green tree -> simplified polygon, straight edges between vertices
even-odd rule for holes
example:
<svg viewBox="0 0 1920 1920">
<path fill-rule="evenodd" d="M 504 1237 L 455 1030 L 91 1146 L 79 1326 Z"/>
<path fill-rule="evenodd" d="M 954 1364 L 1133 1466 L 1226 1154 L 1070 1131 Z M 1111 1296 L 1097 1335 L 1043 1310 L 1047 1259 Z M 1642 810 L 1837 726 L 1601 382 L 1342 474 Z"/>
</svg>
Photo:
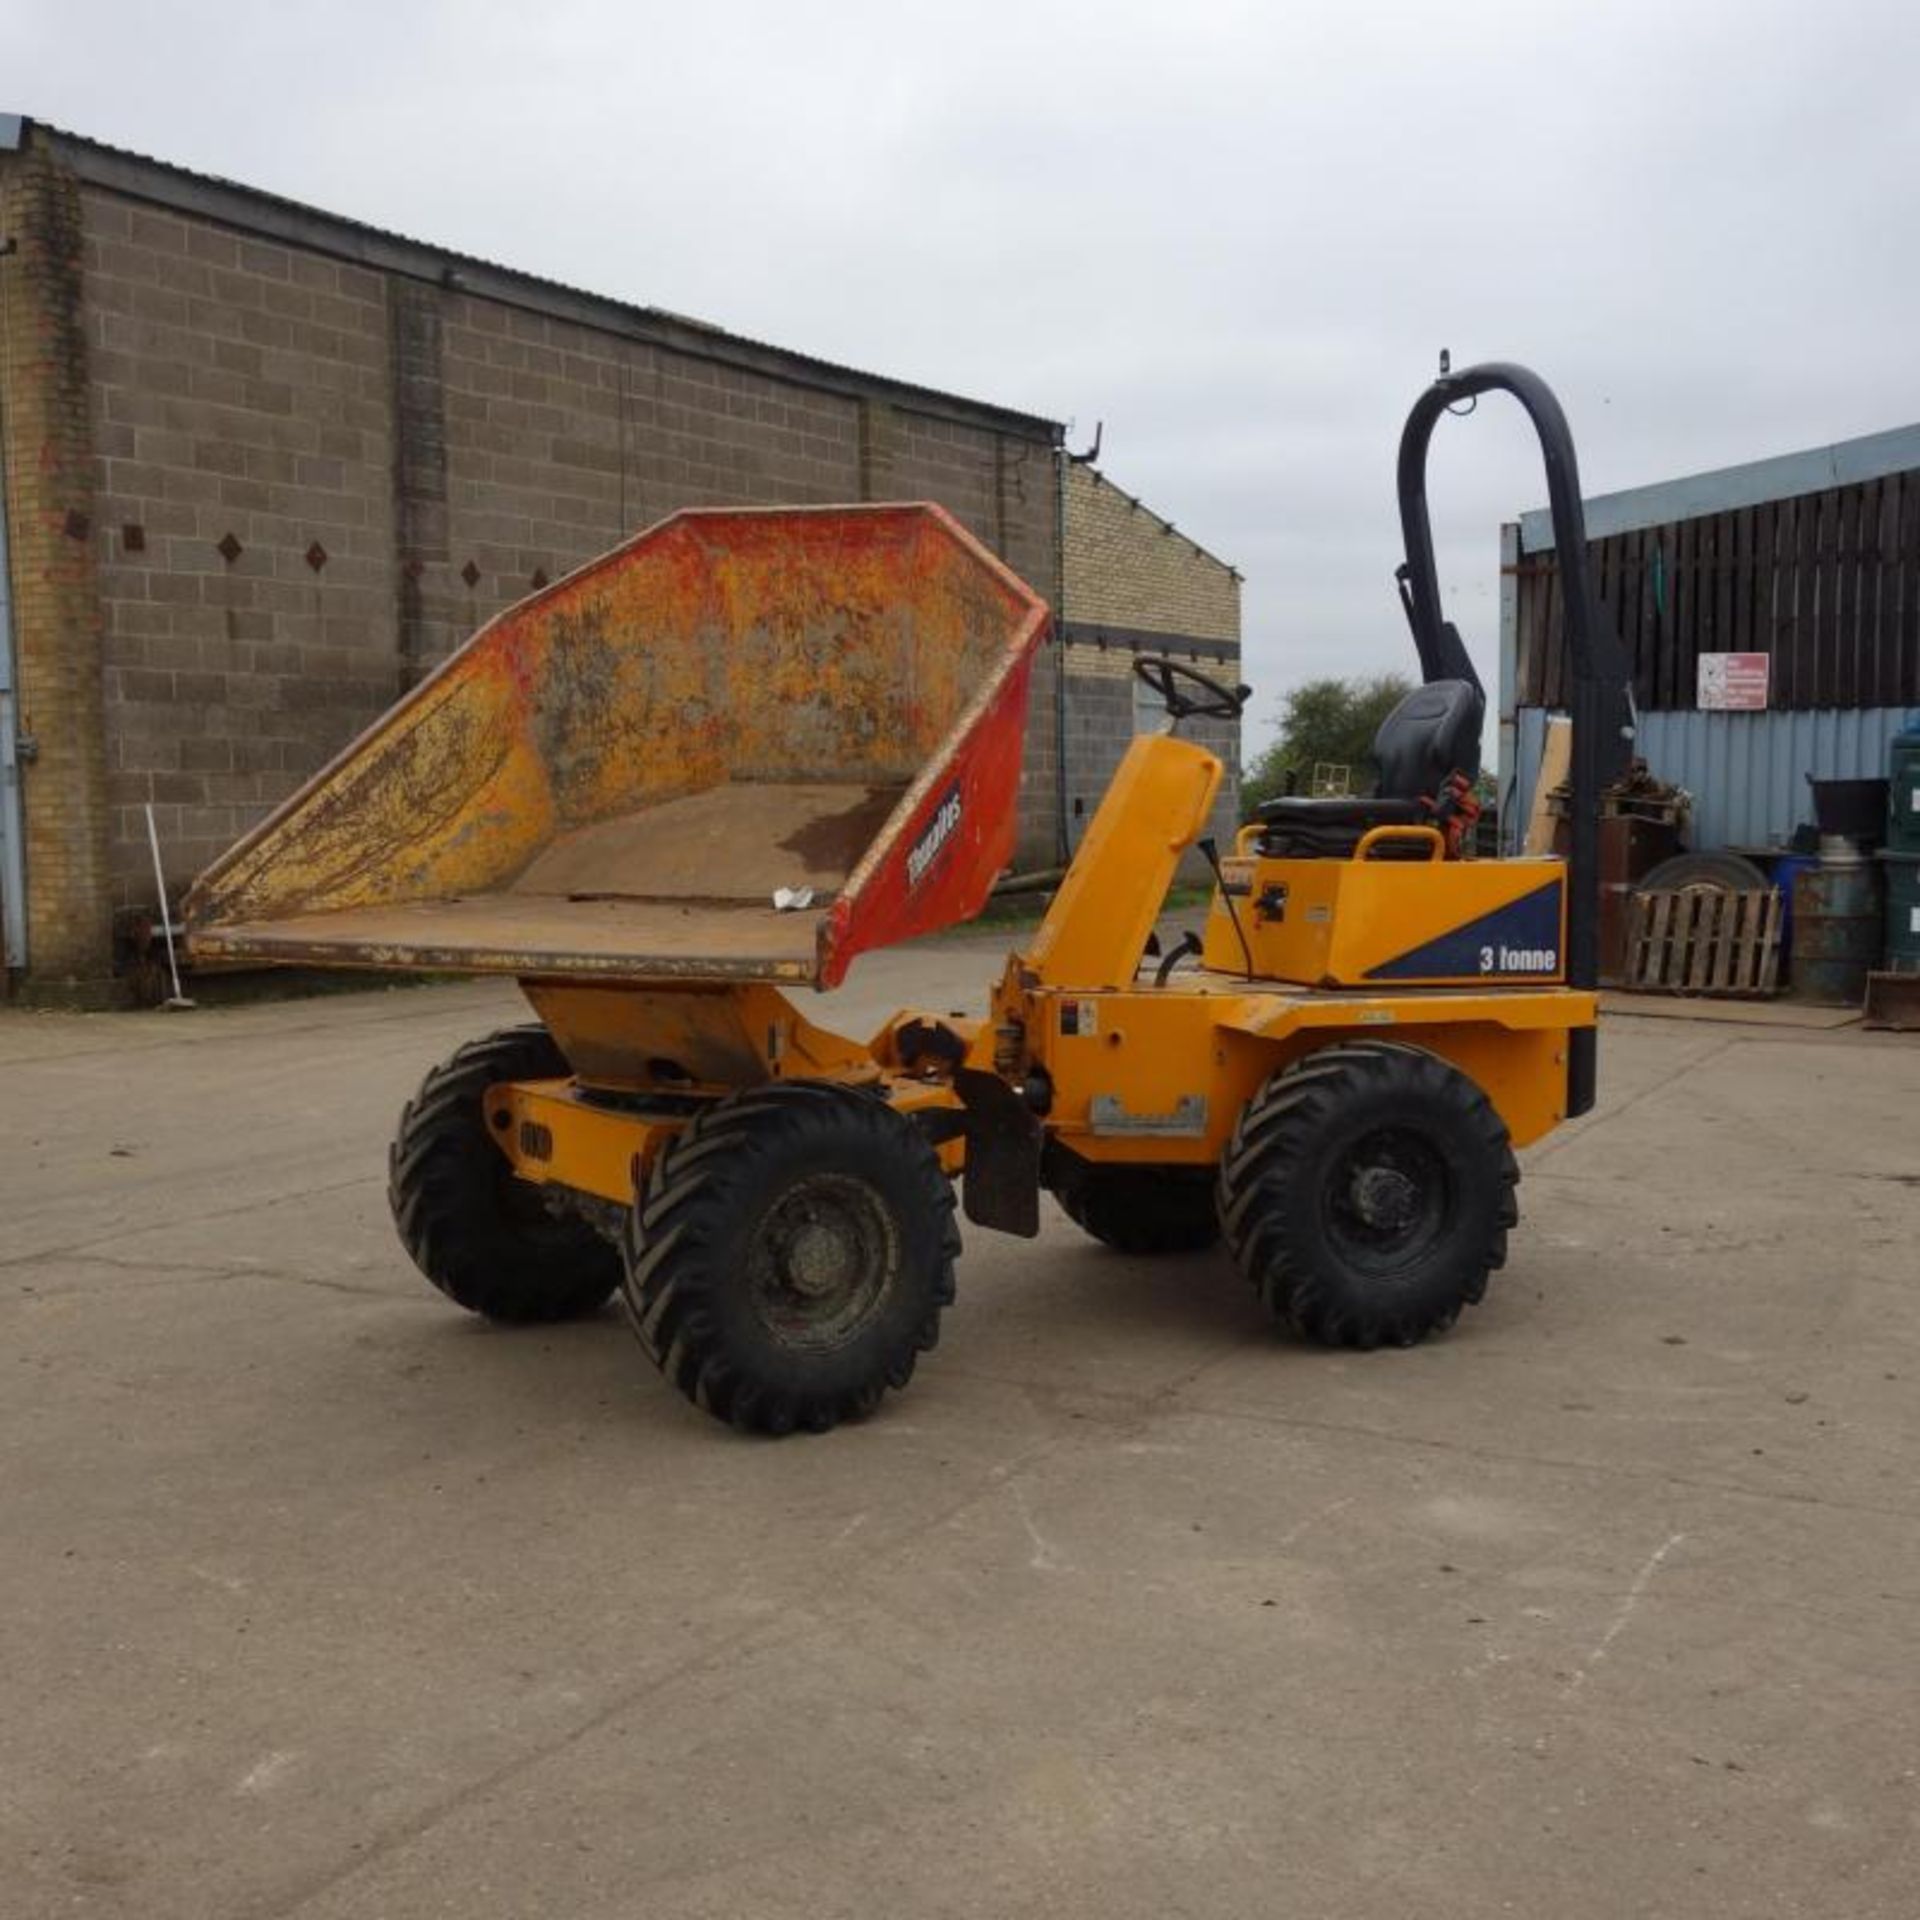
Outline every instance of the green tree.
<svg viewBox="0 0 1920 1920">
<path fill-rule="evenodd" d="M 1348 679 L 1329 677 L 1304 682 L 1284 696 L 1278 718 L 1279 736 L 1245 771 L 1242 783 L 1242 812 L 1249 814 L 1258 803 L 1283 793 L 1288 770 L 1297 773 L 1297 792 L 1307 794 L 1316 764 L 1343 765 L 1351 769 L 1353 793 L 1372 793 L 1378 774 L 1370 756 L 1373 737 L 1384 718 L 1412 689 L 1412 683 L 1399 673 L 1383 673 Z"/>
</svg>

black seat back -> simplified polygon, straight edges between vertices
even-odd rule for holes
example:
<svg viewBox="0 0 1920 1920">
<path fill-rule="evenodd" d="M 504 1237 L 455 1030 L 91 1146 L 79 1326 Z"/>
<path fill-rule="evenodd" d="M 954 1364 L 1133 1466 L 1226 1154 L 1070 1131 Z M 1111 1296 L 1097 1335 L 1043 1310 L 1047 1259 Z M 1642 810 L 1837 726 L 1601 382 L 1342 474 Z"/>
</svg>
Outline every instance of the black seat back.
<svg viewBox="0 0 1920 1920">
<path fill-rule="evenodd" d="M 1464 679 L 1434 681 L 1414 689 L 1391 711 L 1376 732 L 1372 751 L 1379 768 L 1378 794 L 1384 798 L 1408 800 L 1437 796 L 1448 774 L 1458 771 L 1470 781 L 1478 775 L 1485 700 L 1482 688 Z"/>
</svg>

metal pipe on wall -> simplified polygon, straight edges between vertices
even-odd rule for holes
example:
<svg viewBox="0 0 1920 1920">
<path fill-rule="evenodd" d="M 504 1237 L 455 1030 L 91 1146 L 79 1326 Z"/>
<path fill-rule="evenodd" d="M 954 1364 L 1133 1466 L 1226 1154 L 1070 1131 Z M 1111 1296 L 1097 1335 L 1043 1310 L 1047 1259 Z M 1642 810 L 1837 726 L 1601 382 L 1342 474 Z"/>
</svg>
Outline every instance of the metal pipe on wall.
<svg viewBox="0 0 1920 1920">
<path fill-rule="evenodd" d="M 0 413 L 0 963 L 12 971 L 26 968 L 28 958 L 25 883 L 24 818 L 21 788 L 16 659 L 7 499 L 6 441 L 4 415 Z"/>
<path fill-rule="evenodd" d="M 0 303 L 0 461 L 0 969 L 24 970 L 28 958 L 25 889 L 24 815 L 20 770 L 22 742 L 18 721 L 17 676 L 9 531 L 5 374 L 11 370 L 11 339 L 5 328 L 6 310 Z M 20 115 L 0 114 L 0 151 L 17 151 L 23 142 L 25 123 Z M 13 237 L 0 232 L 0 263 L 17 250 Z"/>
</svg>

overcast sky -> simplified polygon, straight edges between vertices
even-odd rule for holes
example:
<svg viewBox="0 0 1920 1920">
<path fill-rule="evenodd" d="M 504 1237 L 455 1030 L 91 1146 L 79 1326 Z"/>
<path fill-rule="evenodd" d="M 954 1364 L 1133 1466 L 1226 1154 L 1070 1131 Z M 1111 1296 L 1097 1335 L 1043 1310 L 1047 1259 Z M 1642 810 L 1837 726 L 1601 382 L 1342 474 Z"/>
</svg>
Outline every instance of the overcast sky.
<svg viewBox="0 0 1920 1920">
<path fill-rule="evenodd" d="M 0 107 L 620 298 L 667 307 L 811 353 L 1072 422 L 1076 446 L 1105 420 L 1104 471 L 1245 573 L 1244 627 L 1257 747 L 1284 687 L 1310 675 L 1413 664 L 1389 578 L 1399 556 L 1391 476 L 1399 422 L 1446 345 L 1456 359 L 1520 358 L 1558 387 L 1594 493 L 1920 420 L 1920 6 L 1841 0 L 1400 5 L 856 3 L 332 0 L 323 7 L 7 0 L 0 8 Z M 1521 415 L 1501 401 L 1436 436 L 1434 504 L 1452 609 L 1492 685 L 1499 522 L 1545 495 Z"/>
</svg>

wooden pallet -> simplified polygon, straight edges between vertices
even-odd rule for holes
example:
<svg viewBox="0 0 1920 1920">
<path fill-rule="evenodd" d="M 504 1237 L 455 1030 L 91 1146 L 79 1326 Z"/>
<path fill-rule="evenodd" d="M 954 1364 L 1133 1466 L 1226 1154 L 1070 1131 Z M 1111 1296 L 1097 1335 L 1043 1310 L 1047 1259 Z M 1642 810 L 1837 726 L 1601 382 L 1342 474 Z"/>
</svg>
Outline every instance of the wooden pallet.
<svg viewBox="0 0 1920 1920">
<path fill-rule="evenodd" d="M 1704 887 L 1639 892 L 1632 896 L 1626 984 L 1631 990 L 1722 997 L 1764 996 L 1776 992 L 1779 966 L 1781 898 L 1778 888 L 1737 891 Z"/>
</svg>

